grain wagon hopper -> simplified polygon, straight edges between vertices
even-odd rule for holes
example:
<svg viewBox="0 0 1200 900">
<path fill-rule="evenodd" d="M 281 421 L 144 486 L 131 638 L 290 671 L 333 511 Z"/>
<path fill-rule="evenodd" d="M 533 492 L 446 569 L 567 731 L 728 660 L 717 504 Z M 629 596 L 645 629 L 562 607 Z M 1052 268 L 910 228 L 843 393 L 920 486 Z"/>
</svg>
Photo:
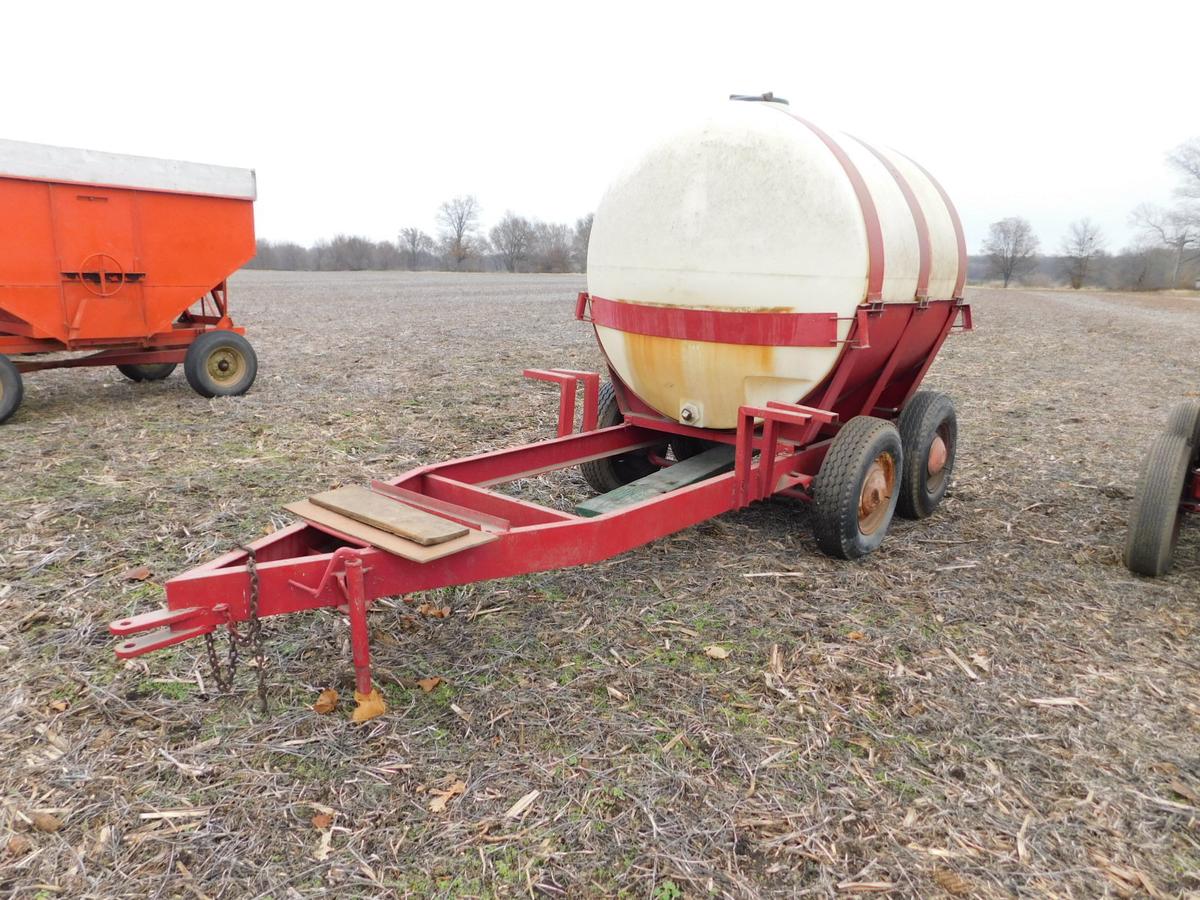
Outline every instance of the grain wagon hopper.
<svg viewBox="0 0 1200 900">
<path fill-rule="evenodd" d="M 373 599 L 599 561 L 716 516 L 780 494 L 810 502 L 817 546 L 832 556 L 856 559 L 881 543 L 895 511 L 916 519 L 931 514 L 947 490 L 958 442 L 954 408 L 947 395 L 917 390 L 944 341 L 957 324 L 970 328 L 969 308 L 961 301 L 967 259 L 962 229 L 951 202 L 931 176 L 903 155 L 820 129 L 768 95 L 732 101 L 707 121 L 654 147 L 612 184 L 596 210 L 588 261 L 588 291 L 578 296 L 574 315 L 594 328 L 610 377 L 569 370 L 527 370 L 525 376 L 556 384 L 561 392 L 556 438 L 419 468 L 393 479 L 332 490 L 289 505 L 301 521 L 167 581 L 167 608 L 112 622 L 118 657 L 131 657 L 204 636 L 215 670 L 214 631 L 262 653 L 260 618 L 322 607 L 345 608 L 351 625 L 358 721 L 384 711 L 371 679 L 366 610 Z M 501 489 L 504 484 L 575 466 L 598 495 L 569 511 L 528 502 Z"/>
<path fill-rule="evenodd" d="M 1200 400 L 1188 400 L 1178 404 L 1170 411 L 1166 428 L 1151 445 L 1145 458 L 1130 510 L 1124 560 L 1127 567 L 1135 573 L 1155 577 L 1166 574 L 1171 568 L 1176 545 L 1185 513 L 1200 512 Z"/>
<path fill-rule="evenodd" d="M 254 171 L 0 140 L 0 423 L 14 414 L 23 397 L 22 374 L 49 368 L 113 365 L 135 382 L 165 379 L 181 361 L 191 386 L 204 397 L 243 394 L 253 383 L 257 366 L 254 351 L 230 318 L 226 277 L 255 255 L 253 204 L 256 194 Z"/>
</svg>

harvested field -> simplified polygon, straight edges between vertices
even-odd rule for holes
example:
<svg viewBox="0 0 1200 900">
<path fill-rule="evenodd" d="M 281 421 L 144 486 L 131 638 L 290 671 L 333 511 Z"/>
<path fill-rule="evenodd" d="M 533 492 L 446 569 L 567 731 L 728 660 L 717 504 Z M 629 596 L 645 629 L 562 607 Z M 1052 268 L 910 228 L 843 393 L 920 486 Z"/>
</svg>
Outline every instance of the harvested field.
<svg viewBox="0 0 1200 900">
<path fill-rule="evenodd" d="M 0 800 L 0 892 L 24 897 L 595 896 L 791 896 L 875 892 L 906 896 L 1177 896 L 1200 891 L 1200 521 L 1185 529 L 1173 574 L 1156 582 L 1133 577 L 1120 564 L 1125 516 L 1141 455 L 1174 401 L 1199 392 L 1200 299 L 973 290 L 976 334 L 952 337 L 926 383 L 955 396 L 962 439 L 954 491 L 931 520 L 896 523 L 881 552 L 855 565 L 818 556 L 801 503 L 757 504 L 600 565 L 439 592 L 449 618 L 426 618 L 396 599 L 371 612 L 376 672 L 392 711 L 362 728 L 309 708 L 323 687 L 352 692 L 347 621 L 330 611 L 267 621 L 271 713 L 256 710 L 252 672 L 242 672 L 237 695 L 212 699 L 200 641 L 124 664 L 113 659 L 108 621 L 159 605 L 161 580 L 289 521 L 282 504 L 333 485 L 360 483 L 426 462 L 550 436 L 557 392 L 519 377 L 523 366 L 600 367 L 589 331 L 570 317 L 580 276 L 258 273 L 237 276 L 232 301 L 260 354 L 259 384 L 243 399 L 202 401 L 178 373 L 164 383 L 134 385 L 108 369 L 30 375 L 23 409 L 0 432 Z M 532 498 L 567 505 L 587 490 L 572 471 L 516 487 Z"/>
</svg>

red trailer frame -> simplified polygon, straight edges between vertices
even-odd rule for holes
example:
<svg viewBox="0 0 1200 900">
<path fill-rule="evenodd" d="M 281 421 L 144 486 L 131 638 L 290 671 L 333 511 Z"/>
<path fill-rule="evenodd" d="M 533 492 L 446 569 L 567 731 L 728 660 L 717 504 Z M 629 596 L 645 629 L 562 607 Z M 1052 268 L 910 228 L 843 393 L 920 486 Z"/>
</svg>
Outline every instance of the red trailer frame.
<svg viewBox="0 0 1200 900">
<path fill-rule="evenodd" d="M 388 482 L 374 481 L 371 489 L 489 536 L 490 541 L 425 563 L 408 560 L 333 528 L 300 522 L 167 581 L 167 608 L 114 621 L 110 631 L 122 637 L 115 650 L 119 658 L 135 657 L 228 627 L 236 641 L 239 622 L 257 630 L 257 618 L 327 607 L 344 607 L 349 613 L 358 700 L 377 704 L 368 717 L 382 711 L 382 702 L 372 688 L 366 612 L 375 599 L 600 561 L 721 514 L 779 494 L 805 499 L 840 423 L 866 413 L 893 419 L 918 387 L 934 357 L 960 317 L 963 331 L 971 328 L 970 307 L 958 299 L 914 303 L 875 303 L 861 308 L 835 372 L 817 393 L 819 408 L 772 402 L 763 407 L 742 406 L 736 431 L 713 431 L 686 426 L 650 412 L 614 379 L 625 422 L 597 430 L 599 375 L 568 370 L 526 370 L 525 376 L 560 384 L 559 436 L 545 441 L 418 468 Z M 598 516 L 584 517 L 522 500 L 495 490 L 499 485 L 635 450 L 660 446 L 676 434 L 734 446 L 734 470 Z M 576 394 L 583 384 L 582 432 L 574 432 Z M 577 316 L 583 319 L 588 297 L 581 294 Z M 860 369 L 871 374 L 861 381 L 852 376 Z"/>
</svg>

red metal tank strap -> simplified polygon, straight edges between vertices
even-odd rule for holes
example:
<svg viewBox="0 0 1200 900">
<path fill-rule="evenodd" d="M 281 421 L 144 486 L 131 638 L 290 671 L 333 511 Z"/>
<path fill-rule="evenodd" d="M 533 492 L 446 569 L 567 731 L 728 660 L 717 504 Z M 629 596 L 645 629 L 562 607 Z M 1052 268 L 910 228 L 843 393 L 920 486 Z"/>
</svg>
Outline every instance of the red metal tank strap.
<svg viewBox="0 0 1200 900">
<path fill-rule="evenodd" d="M 660 306 L 613 300 L 592 295 L 590 299 L 591 321 L 596 325 L 629 333 L 683 340 L 757 346 L 802 347 L 829 347 L 839 343 L 837 334 L 838 316 L 834 313 L 806 313 L 695 309 L 670 306 Z"/>
<path fill-rule="evenodd" d="M 912 216 L 917 233 L 919 254 L 919 266 L 915 296 L 918 301 L 928 298 L 932 258 L 932 253 L 929 227 L 923 211 L 907 179 L 884 154 L 868 143 L 853 135 L 855 140 L 874 155 L 887 170 L 896 182 L 904 198 Z"/>
<path fill-rule="evenodd" d="M 808 127 L 827 147 L 842 167 L 850 181 L 860 205 L 866 230 L 868 250 L 868 275 L 866 301 L 871 302 L 881 300 L 885 263 L 883 238 L 878 212 L 866 183 L 858 169 L 842 147 L 829 135 L 817 126 L 803 118 L 776 104 L 768 105 Z"/>
<path fill-rule="evenodd" d="M 964 230 L 958 213 L 949 196 L 937 180 L 927 170 L 914 160 L 906 156 L 929 180 L 941 197 L 951 218 L 953 226 L 955 230 L 958 250 L 958 269 L 953 299 L 962 299 L 968 266 L 968 258 Z"/>
</svg>

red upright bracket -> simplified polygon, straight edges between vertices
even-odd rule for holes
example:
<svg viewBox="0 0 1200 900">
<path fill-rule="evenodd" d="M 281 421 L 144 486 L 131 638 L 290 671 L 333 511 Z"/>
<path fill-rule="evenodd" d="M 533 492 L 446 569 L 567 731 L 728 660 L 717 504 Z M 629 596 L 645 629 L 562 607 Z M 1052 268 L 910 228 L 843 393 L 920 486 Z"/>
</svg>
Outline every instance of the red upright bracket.
<svg viewBox="0 0 1200 900">
<path fill-rule="evenodd" d="M 834 422 L 838 415 L 829 411 L 773 401 L 769 401 L 766 407 L 743 406 L 739 408 L 736 448 L 734 489 L 736 506 L 740 507 L 772 495 L 779 489 L 778 480 L 783 473 L 778 468 L 778 457 L 781 439 L 791 446 L 811 444 L 823 425 Z M 762 433 L 759 442 L 759 465 L 756 471 L 752 466 L 752 453 L 755 445 L 756 419 L 762 419 Z"/>
<path fill-rule="evenodd" d="M 557 430 L 558 437 L 564 437 L 574 433 L 575 410 L 577 389 L 580 382 L 584 384 L 584 405 L 581 432 L 595 431 L 598 426 L 599 373 L 562 369 L 526 369 L 523 375 L 528 378 L 556 383 L 560 386 L 560 405 Z"/>
</svg>

